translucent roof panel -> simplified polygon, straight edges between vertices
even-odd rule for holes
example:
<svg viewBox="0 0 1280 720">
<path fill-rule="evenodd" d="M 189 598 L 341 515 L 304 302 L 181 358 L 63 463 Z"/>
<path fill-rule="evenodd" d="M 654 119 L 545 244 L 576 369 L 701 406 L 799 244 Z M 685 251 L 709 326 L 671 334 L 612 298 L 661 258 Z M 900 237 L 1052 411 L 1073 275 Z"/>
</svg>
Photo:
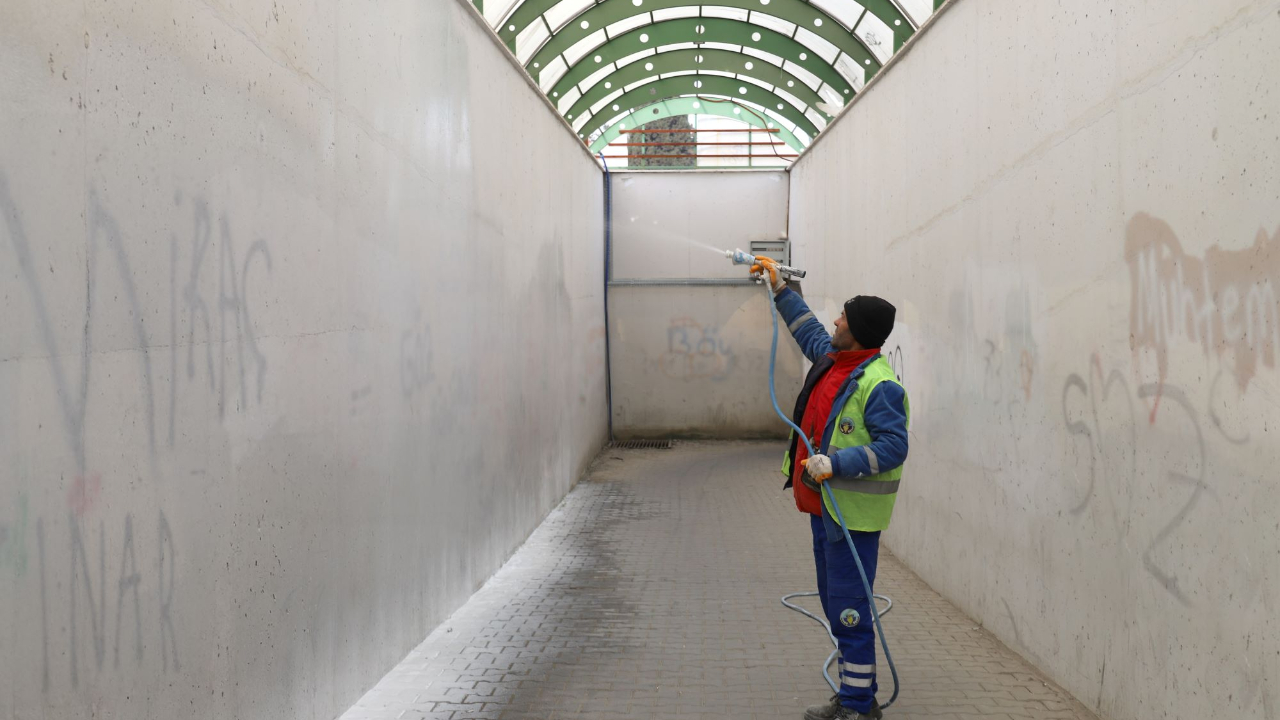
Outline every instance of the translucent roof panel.
<svg viewBox="0 0 1280 720">
<path fill-rule="evenodd" d="M 536 23 L 531 25 L 519 34 L 517 38 L 515 53 L 522 63 L 528 63 L 539 47 L 549 38 L 551 34 L 542 23 Z"/>
<path fill-rule="evenodd" d="M 789 36 L 797 29 L 795 24 L 768 14 L 759 12 L 752 12 L 748 21 L 752 24 L 761 26 Z"/>
<path fill-rule="evenodd" d="M 575 65 L 607 40 L 603 28 L 582 39 L 564 52 L 564 56 L 569 65 Z M 603 63 L 603 56 L 596 54 L 590 59 L 598 65 Z"/>
<path fill-rule="evenodd" d="M 558 32 L 561 28 L 581 12 L 593 4 L 593 0 L 560 0 L 556 5 L 543 14 L 547 24 Z"/>
<path fill-rule="evenodd" d="M 744 22 L 748 20 L 749 11 L 741 8 L 734 8 L 719 6 L 703 6 L 701 15 L 705 17 L 718 17 L 742 21 Z"/>
<path fill-rule="evenodd" d="M 898 5 L 906 11 L 917 26 L 922 25 L 932 14 L 934 9 L 932 0 L 897 0 Z"/>
<path fill-rule="evenodd" d="M 669 19 L 685 17 L 697 17 L 700 13 L 700 7 L 696 6 L 681 7 L 656 10 L 652 13 L 655 22 Z"/>
<path fill-rule="evenodd" d="M 852 28 L 856 25 L 864 10 L 863 6 L 853 0 L 810 0 L 811 4 L 824 10 L 839 22 L 847 30 Z"/>
<path fill-rule="evenodd" d="M 758 49 L 750 46 L 743 46 L 742 52 L 765 61 L 776 66 L 781 66 L 783 63 L 783 58 L 763 50 Z"/>
<path fill-rule="evenodd" d="M 834 61 L 841 51 L 837 47 L 820 36 L 812 32 L 805 28 L 798 28 L 795 34 L 795 39 L 810 48 L 826 61 L 830 63 Z"/>
<path fill-rule="evenodd" d="M 544 93 L 549 92 L 559 78 L 567 71 L 568 67 L 562 58 L 557 58 L 540 70 L 537 81 Z"/>
<path fill-rule="evenodd" d="M 893 32 L 887 24 L 872 14 L 867 14 L 854 30 L 855 35 L 862 39 L 866 45 L 881 63 L 887 61 L 893 52 Z"/>
<path fill-rule="evenodd" d="M 933 12 L 934 0 L 720 0 L 704 3 L 663 0 L 485 0 L 482 14 L 574 128 L 606 145 L 617 133 L 616 123 L 647 123 L 650 115 L 664 117 L 685 113 L 752 118 L 749 124 L 777 123 L 790 144 L 807 143 L 858 93 Z M 693 93 L 724 98 L 703 109 L 693 108 Z"/>
</svg>

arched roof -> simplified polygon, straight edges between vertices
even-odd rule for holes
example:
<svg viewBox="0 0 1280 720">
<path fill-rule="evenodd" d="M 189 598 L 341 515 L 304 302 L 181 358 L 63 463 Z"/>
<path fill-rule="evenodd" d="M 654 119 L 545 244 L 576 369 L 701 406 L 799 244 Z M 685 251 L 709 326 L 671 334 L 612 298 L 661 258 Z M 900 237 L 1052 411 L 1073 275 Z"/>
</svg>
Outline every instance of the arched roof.
<svg viewBox="0 0 1280 720">
<path fill-rule="evenodd" d="M 649 117 L 648 107 L 667 114 L 697 105 L 705 109 L 725 103 L 740 103 L 754 122 L 776 123 L 790 140 L 806 145 L 824 129 L 834 114 L 871 79 L 944 0 L 718 0 L 713 3 L 695 3 L 688 0 L 474 0 L 488 21 L 584 141 L 599 147 L 601 138 L 617 136 L 616 125 Z M 722 106 L 712 114 L 727 114 Z"/>
</svg>

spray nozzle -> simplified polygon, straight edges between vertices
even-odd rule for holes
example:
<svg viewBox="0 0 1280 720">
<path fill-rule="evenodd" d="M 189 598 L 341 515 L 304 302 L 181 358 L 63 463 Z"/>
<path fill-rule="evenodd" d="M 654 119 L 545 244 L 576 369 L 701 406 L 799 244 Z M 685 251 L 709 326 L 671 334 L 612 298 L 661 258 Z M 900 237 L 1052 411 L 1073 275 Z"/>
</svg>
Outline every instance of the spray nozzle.
<svg viewBox="0 0 1280 720">
<path fill-rule="evenodd" d="M 731 260 L 735 265 L 750 265 L 758 263 L 756 257 L 740 249 L 736 249 L 729 251 L 725 251 L 725 256 Z M 805 278 L 806 271 L 796 268 L 779 264 L 776 267 L 778 272 L 787 278 Z"/>
</svg>

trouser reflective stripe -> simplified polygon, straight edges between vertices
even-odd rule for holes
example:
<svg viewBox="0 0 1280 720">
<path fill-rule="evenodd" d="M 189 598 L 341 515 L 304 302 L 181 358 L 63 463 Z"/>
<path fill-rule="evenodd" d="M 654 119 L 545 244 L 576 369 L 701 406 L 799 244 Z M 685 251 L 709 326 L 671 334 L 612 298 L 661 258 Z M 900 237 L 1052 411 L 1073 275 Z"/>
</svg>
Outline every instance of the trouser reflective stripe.
<svg viewBox="0 0 1280 720">
<path fill-rule="evenodd" d="M 839 646 L 840 672 L 839 696 L 842 705 L 866 713 L 872 706 L 877 686 L 875 674 L 875 637 L 868 598 L 849 547 L 839 529 L 828 529 L 828 522 L 835 528 L 835 521 L 824 512 L 822 517 L 811 518 L 815 556 L 819 573 L 819 591 L 822 595 L 824 612 Z M 874 591 L 880 532 L 850 532 L 851 538 Z M 857 612 L 860 620 L 852 626 L 846 625 L 841 618 L 848 609 Z"/>
</svg>

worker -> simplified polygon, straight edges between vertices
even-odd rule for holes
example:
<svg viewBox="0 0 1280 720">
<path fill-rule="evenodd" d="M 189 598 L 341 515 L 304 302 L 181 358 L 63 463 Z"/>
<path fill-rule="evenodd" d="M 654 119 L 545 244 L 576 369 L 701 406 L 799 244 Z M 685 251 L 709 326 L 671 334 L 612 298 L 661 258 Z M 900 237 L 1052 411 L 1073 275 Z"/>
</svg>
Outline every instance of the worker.
<svg viewBox="0 0 1280 720">
<path fill-rule="evenodd" d="M 850 548 L 819 485 L 825 482 L 841 512 L 869 582 L 874 586 L 880 533 L 888 527 L 908 447 L 909 406 L 906 392 L 880 350 L 894 326 L 896 307 L 879 297 L 859 295 L 846 302 L 830 336 L 798 293 L 788 287 L 771 260 L 760 257 L 751 274 L 769 283 L 775 295 L 777 308 L 803 353 L 813 364 L 795 404 L 793 420 L 810 439 L 816 453 L 811 458 L 793 431 L 782 468 L 799 510 L 810 515 L 819 596 L 839 651 L 839 691 L 827 704 L 810 706 L 804 714 L 805 720 L 877 720 L 883 716 L 876 699 L 875 640 L 869 595 L 858 573 Z"/>
</svg>

